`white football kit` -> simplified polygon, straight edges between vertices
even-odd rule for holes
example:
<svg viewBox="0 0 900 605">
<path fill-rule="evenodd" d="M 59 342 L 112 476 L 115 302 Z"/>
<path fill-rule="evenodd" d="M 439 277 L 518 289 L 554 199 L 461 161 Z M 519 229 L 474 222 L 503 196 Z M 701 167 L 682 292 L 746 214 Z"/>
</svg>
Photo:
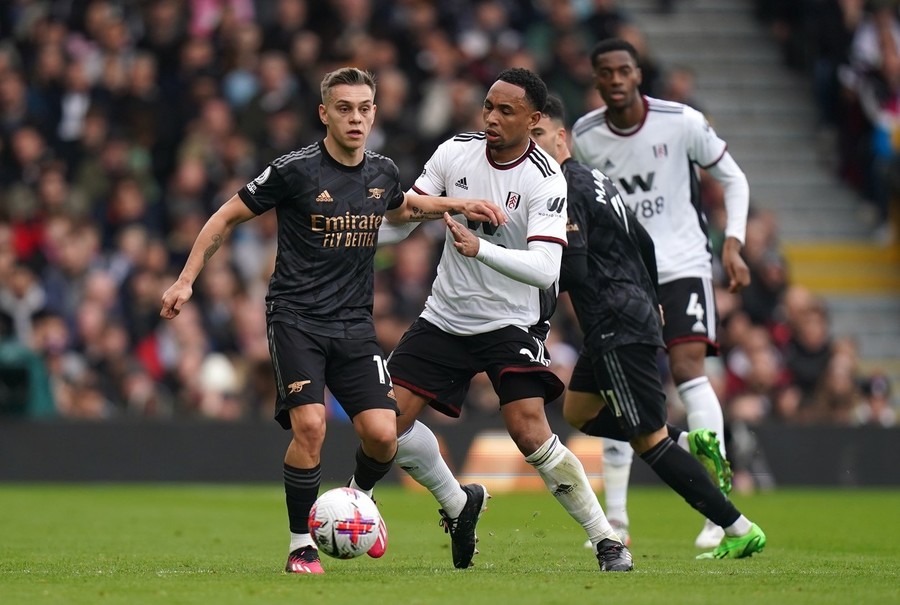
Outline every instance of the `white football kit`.
<svg viewBox="0 0 900 605">
<path fill-rule="evenodd" d="M 527 152 L 512 163 L 500 165 L 493 162 L 487 152 L 485 135 L 482 131 L 458 135 L 439 146 L 412 188 L 419 194 L 489 200 L 502 207 L 509 221 L 498 228 L 486 223 L 468 223 L 469 230 L 484 240 L 510 250 L 527 250 L 529 241 L 542 241 L 566 245 L 566 206 L 567 186 L 558 163 L 531 141 Z M 481 334 L 512 325 L 526 329 L 545 319 L 548 305 L 555 301 L 557 285 L 553 285 L 552 299 L 537 288 L 506 276 L 476 259 L 464 256 L 455 250 L 452 237 L 448 232 L 434 285 L 421 317 L 445 331 L 457 335 Z M 457 218 L 466 225 L 463 216 Z"/>
<path fill-rule="evenodd" d="M 744 241 L 749 194 L 743 174 L 727 153 L 726 143 L 718 136 L 701 113 L 683 104 L 643 97 L 647 109 L 644 122 L 628 132 L 618 131 L 606 120 L 606 107 L 587 113 L 573 127 L 573 156 L 608 175 L 624 200 L 650 234 L 655 244 L 660 284 L 688 277 L 712 278 L 711 258 L 706 219 L 700 206 L 699 167 L 711 169 L 721 162 L 725 173 L 713 172 L 717 179 L 736 182 L 736 186 L 726 191 L 727 226 L 726 235 Z"/>
</svg>

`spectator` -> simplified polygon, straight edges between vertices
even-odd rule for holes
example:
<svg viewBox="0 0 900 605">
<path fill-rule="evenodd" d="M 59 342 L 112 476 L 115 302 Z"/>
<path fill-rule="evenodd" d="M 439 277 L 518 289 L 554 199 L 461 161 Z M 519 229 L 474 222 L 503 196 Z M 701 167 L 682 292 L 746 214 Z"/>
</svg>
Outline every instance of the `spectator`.
<svg viewBox="0 0 900 605">
<path fill-rule="evenodd" d="M 33 322 L 36 315 L 45 309 L 46 303 L 46 295 L 43 287 L 35 274 L 30 267 L 22 263 L 17 263 L 8 277 L 0 282 L 0 312 L 11 320 L 11 324 L 8 338 L 13 338 L 23 345 L 30 346 L 32 340 Z"/>
<path fill-rule="evenodd" d="M 287 108 L 295 112 L 302 112 L 304 105 L 297 99 L 298 85 L 296 79 L 292 76 L 287 56 L 280 51 L 266 51 L 260 58 L 258 69 L 259 90 L 243 107 L 240 114 L 240 129 L 250 140 L 259 141 L 264 135 L 266 117 L 278 111 Z"/>
<path fill-rule="evenodd" d="M 531 25 L 525 32 L 525 46 L 534 54 L 537 66 L 543 72 L 550 68 L 555 46 L 561 37 L 567 37 L 574 34 L 575 39 L 572 43 L 584 50 L 591 47 L 593 40 L 592 32 L 586 28 L 580 20 L 580 16 L 573 0 L 544 0 L 541 18 Z"/>
<path fill-rule="evenodd" d="M 307 0 L 277 0 L 274 16 L 264 28 L 261 39 L 262 45 L 262 50 L 283 50 L 291 47 L 296 33 L 309 28 L 309 5 Z"/>
<path fill-rule="evenodd" d="M 792 382 L 800 391 L 799 409 L 794 413 L 804 415 L 803 410 L 814 403 L 817 390 L 821 387 L 821 379 L 826 375 L 832 355 L 832 344 L 827 313 L 823 305 L 817 304 L 801 312 L 792 335 L 786 345 L 784 352 L 786 366 L 790 373 Z"/>
<path fill-rule="evenodd" d="M 745 244 L 742 253 L 750 271 L 751 278 L 750 283 L 741 293 L 742 307 L 754 324 L 765 325 L 770 322 L 778 302 L 786 287 L 788 278 L 786 262 L 779 252 L 775 241 L 774 224 L 757 214 L 748 219 Z"/>
<path fill-rule="evenodd" d="M 586 30 L 594 35 L 593 43 L 610 38 L 619 37 L 622 26 L 630 23 L 631 19 L 615 0 L 592 0 L 592 10 L 582 19 Z"/>
<path fill-rule="evenodd" d="M 696 73 L 691 67 L 684 65 L 673 65 L 666 70 L 662 86 L 661 93 L 663 99 L 681 103 L 689 106 L 703 113 L 705 113 L 699 101 L 696 97 Z"/>
<path fill-rule="evenodd" d="M 897 411 L 891 404 L 891 384 L 887 376 L 882 373 L 876 373 L 860 384 L 861 397 L 852 413 L 852 421 L 855 425 L 862 426 L 868 425 L 884 427 L 893 427 L 897 422 Z"/>
<path fill-rule="evenodd" d="M 408 118 L 411 108 L 408 102 L 410 93 L 411 83 L 403 72 L 395 68 L 387 68 L 377 73 L 379 97 L 376 121 L 369 139 L 369 148 L 387 157 L 398 158 L 396 162 L 400 171 L 401 183 L 412 183 L 425 159 L 418 143 L 418 134 L 415 129 L 415 123 Z"/>
</svg>

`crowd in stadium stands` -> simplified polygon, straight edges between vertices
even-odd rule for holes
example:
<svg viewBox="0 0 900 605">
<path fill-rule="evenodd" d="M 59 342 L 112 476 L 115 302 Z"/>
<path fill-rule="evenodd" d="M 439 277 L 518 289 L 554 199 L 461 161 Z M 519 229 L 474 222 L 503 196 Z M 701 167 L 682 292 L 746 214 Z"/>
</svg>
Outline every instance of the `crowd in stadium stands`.
<svg viewBox="0 0 900 605">
<path fill-rule="evenodd" d="M 758 17 L 770 27 L 782 50 L 785 64 L 810 75 L 816 100 L 824 154 L 833 164 L 837 175 L 864 194 L 879 240 L 896 242 L 899 238 L 900 210 L 900 0 L 800 0 L 788 3 L 776 0 L 755 0 Z"/>
<path fill-rule="evenodd" d="M 450 3 L 425 0 L 276 0 L 134 0 L 18 1 L 0 5 L 0 374 L 8 414 L 27 399 L 25 414 L 35 417 L 264 419 L 271 417 L 274 398 L 263 301 L 274 260 L 274 212 L 241 226 L 200 275 L 193 299 L 173 322 L 159 320 L 161 291 L 173 282 L 204 219 L 274 158 L 324 136 L 317 118 L 318 83 L 325 72 L 348 63 L 372 71 L 378 78 L 378 114 L 370 148 L 394 159 L 409 186 L 436 145 L 452 133 L 480 129 L 480 107 L 486 85 L 506 66 L 526 66 L 540 72 L 574 119 L 601 102 L 592 88 L 588 51 L 598 39 L 624 36 L 643 51 L 644 93 L 694 104 L 690 68 L 666 69 L 649 53 L 641 31 L 614 0 L 458 0 Z M 719 289 L 721 357 L 710 362 L 714 381 L 731 423 L 787 422 L 894 425 L 889 383 L 881 376 L 861 377 L 853 341 L 832 338 L 826 305 L 802 286 L 788 283 L 773 216 L 756 211 L 748 223 L 745 257 L 752 270 L 753 286 L 736 296 Z M 897 25 L 896 10 L 852 12 L 862 1 L 759 2 L 761 15 L 772 22 L 792 60 L 814 68 L 823 120 L 857 145 L 842 144 L 842 174 L 884 194 L 900 170 L 886 168 L 900 145 L 895 125 L 893 145 L 872 146 L 868 163 L 857 154 L 879 122 L 866 112 L 866 83 L 899 84 L 900 60 L 870 38 Z M 421 227 L 406 242 L 379 250 L 374 313 L 381 342 L 388 351 L 420 311 L 431 287 L 443 227 L 434 224 Z M 567 380 L 581 340 L 564 297 L 549 342 L 555 369 Z M 705 183 L 704 200 L 717 256 L 723 239 L 724 211 L 715 183 Z M 497 414 L 497 403 L 489 384 L 476 382 L 470 414 Z M 841 68 L 866 60 L 872 69 L 855 73 L 856 106 L 848 100 Z M 900 110 L 895 96 L 879 105 L 879 116 Z M 816 13 L 782 14 L 783 7 L 803 5 Z M 796 49 L 796 29 L 806 32 L 806 45 Z"/>
</svg>

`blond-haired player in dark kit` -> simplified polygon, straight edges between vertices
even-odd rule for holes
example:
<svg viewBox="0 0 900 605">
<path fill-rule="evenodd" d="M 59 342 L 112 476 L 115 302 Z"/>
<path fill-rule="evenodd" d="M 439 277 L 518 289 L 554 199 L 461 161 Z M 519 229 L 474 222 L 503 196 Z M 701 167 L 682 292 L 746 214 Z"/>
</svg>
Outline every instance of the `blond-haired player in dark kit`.
<svg viewBox="0 0 900 605">
<path fill-rule="evenodd" d="M 623 200 L 654 240 L 659 276 L 659 295 L 666 321 L 663 332 L 672 377 L 685 408 L 689 429 L 707 428 L 717 434 L 721 456 L 725 457 L 723 415 L 720 402 L 706 374 L 705 357 L 717 354 L 716 330 L 717 324 L 712 277 L 712 254 L 699 196 L 699 179 L 701 167 L 722 184 L 727 221 L 721 261 L 731 291 L 735 292 L 749 284 L 750 272 L 740 253 L 744 240 L 749 202 L 749 186 L 746 178 L 720 138 L 701 113 L 684 104 L 665 101 L 641 95 L 638 88 L 643 80 L 636 50 L 625 40 L 613 38 L 598 43 L 591 52 L 595 85 L 606 105 L 578 119 L 572 129 L 572 156 L 607 175 L 617 187 Z M 604 440 L 604 471 L 607 511 L 611 521 L 626 533 L 628 522 L 626 501 L 632 451 L 626 443 Z M 708 520 L 694 542 L 697 547 L 710 548 L 718 544 L 725 532 Z M 720 486 L 725 494 L 731 490 L 730 467 Z M 691 448 L 708 450 L 713 446 L 708 440 L 698 440 Z"/>
<path fill-rule="evenodd" d="M 726 470 L 718 446 L 698 453 L 699 461 L 690 455 L 690 441 L 701 439 L 717 446 L 716 436 L 708 429 L 697 429 L 688 433 L 666 423 L 667 406 L 655 355 L 662 345 L 662 318 L 657 297 L 657 268 L 653 241 L 622 200 L 616 187 L 605 174 L 571 158 L 562 102 L 550 96 L 541 119 L 532 131 L 532 138 L 559 162 L 568 184 L 568 246 L 562 259 L 561 288 L 567 290 L 584 336 L 584 346 L 572 374 L 564 404 L 564 416 L 571 425 L 590 435 L 627 441 L 656 474 L 696 510 L 725 530 L 726 536 L 716 548 L 701 558 L 742 558 L 763 550 L 767 539 L 761 529 L 741 514 L 720 490 L 717 483 Z"/>
<path fill-rule="evenodd" d="M 423 196 L 401 190 L 398 167 L 390 159 L 364 149 L 376 115 L 374 78 L 368 73 L 348 66 L 324 75 L 318 116 L 327 129 L 324 140 L 277 158 L 210 217 L 198 235 L 179 278 L 162 296 L 161 316 L 172 320 L 192 295 L 192 286 L 200 271 L 238 225 L 274 208 L 278 218 L 277 256 L 266 299 L 268 338 L 277 388 L 275 419 L 293 435 L 284 458 L 283 473 L 290 533 L 289 555 L 285 569 L 287 573 L 324 574 L 308 525 L 309 510 L 317 497 L 321 481 L 320 454 L 326 426 L 325 389 L 327 385 L 350 417 L 361 442 L 356 451 L 356 468 L 349 485 L 371 495 L 375 484 L 391 469 L 397 447 L 396 416 L 398 411 L 385 357 L 376 339 L 372 315 L 374 270 L 373 260 L 381 224 L 385 216 L 395 223 L 439 219 L 447 212 L 463 214 L 468 219 L 498 226 L 506 220 L 494 205 L 481 200 Z M 381 523 L 379 540 L 368 553 L 373 557 L 383 556 L 387 543 L 386 527 Z"/>
</svg>

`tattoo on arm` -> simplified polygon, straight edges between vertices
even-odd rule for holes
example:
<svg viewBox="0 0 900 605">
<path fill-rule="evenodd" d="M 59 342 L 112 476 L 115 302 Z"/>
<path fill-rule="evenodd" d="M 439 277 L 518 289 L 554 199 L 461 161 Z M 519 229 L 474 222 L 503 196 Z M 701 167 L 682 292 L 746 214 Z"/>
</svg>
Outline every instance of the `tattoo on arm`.
<svg viewBox="0 0 900 605">
<path fill-rule="evenodd" d="M 413 205 L 410 210 L 411 210 L 410 222 L 418 222 L 432 220 L 437 220 L 443 216 L 443 212 L 432 211 L 432 212 L 425 211 L 419 207 Z"/>
<path fill-rule="evenodd" d="M 212 237 L 212 242 L 207 248 L 204 252 L 203 259 L 204 267 L 209 260 L 218 249 L 221 245 L 223 240 L 221 234 L 214 234 Z"/>
</svg>

